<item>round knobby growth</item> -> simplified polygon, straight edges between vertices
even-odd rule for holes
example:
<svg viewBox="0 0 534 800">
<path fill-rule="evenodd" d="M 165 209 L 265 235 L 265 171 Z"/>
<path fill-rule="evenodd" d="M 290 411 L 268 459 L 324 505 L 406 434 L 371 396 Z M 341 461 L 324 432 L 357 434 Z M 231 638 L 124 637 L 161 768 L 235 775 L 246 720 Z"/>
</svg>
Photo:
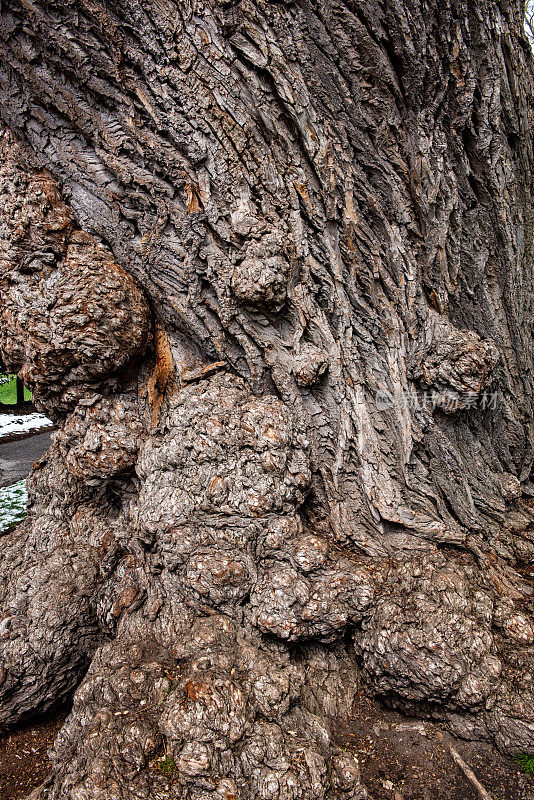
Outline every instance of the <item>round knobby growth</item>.
<svg viewBox="0 0 534 800">
<path fill-rule="evenodd" d="M 3 273 L 1 280 L 2 304 L 2 354 L 9 369 L 18 371 L 23 381 L 52 413 L 73 407 L 92 390 L 100 390 L 133 361 L 141 356 L 147 344 L 149 329 L 146 303 L 140 291 L 132 280 L 113 260 L 109 252 L 87 235 L 76 232 L 71 237 L 63 261 L 52 269 L 40 269 L 34 264 L 29 272 L 19 265 Z"/>
<path fill-rule="evenodd" d="M 145 422 L 136 396 L 125 394 L 102 398 L 96 395 L 84 404 L 79 404 L 61 427 L 57 439 L 58 446 L 70 471 L 79 478 L 98 481 L 132 471 L 135 465 L 139 448 L 145 434 Z"/>
<path fill-rule="evenodd" d="M 5 131 L 0 143 L 3 160 L 2 170 L 4 201 L 1 224 L 0 268 L 1 324 L 0 346 L 5 364 L 11 371 L 17 371 L 24 382 L 35 394 L 37 402 L 43 404 L 55 416 L 72 408 L 92 391 L 108 391 L 114 377 L 141 357 L 147 345 L 149 330 L 149 316 L 146 302 L 140 289 L 126 272 L 118 266 L 108 248 L 76 228 L 72 212 L 62 198 L 57 183 L 47 174 L 34 175 L 20 144 Z"/>
</svg>

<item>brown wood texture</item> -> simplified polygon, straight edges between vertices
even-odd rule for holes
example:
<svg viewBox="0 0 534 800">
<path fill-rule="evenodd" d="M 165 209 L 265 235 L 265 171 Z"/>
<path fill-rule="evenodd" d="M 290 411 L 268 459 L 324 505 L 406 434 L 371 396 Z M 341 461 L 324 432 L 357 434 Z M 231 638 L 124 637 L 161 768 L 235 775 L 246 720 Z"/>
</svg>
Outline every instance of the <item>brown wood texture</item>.
<svg viewBox="0 0 534 800">
<path fill-rule="evenodd" d="M 0 116 L 3 122 L 0 227 L 1 354 L 59 426 L 55 444 L 30 476 L 30 517 L 4 545 L 3 616 L 13 620 L 3 647 L 0 718 L 6 727 L 68 695 L 88 671 L 56 747 L 54 775 L 38 798 L 363 798 L 356 764 L 329 741 L 329 719 L 345 716 L 361 683 L 389 703 L 414 713 L 436 715 L 465 737 L 491 739 L 506 752 L 534 748 L 532 588 L 533 339 L 532 54 L 522 29 L 522 3 L 502 1 L 340 0 L 283 2 L 191 0 L 8 0 L 0 11 Z M 173 780 L 156 769 L 163 750 L 174 758 Z"/>
</svg>

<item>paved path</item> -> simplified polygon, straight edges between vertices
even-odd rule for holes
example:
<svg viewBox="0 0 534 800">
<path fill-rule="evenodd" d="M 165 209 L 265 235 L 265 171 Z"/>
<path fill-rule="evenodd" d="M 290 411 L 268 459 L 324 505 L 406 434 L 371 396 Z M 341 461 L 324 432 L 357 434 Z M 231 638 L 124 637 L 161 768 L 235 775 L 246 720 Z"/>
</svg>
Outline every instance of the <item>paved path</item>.
<svg viewBox="0 0 534 800">
<path fill-rule="evenodd" d="M 50 446 L 51 438 L 51 432 L 48 431 L 6 443 L 0 443 L 0 487 L 11 485 L 25 477 L 29 472 L 34 461 L 38 459 Z"/>
</svg>

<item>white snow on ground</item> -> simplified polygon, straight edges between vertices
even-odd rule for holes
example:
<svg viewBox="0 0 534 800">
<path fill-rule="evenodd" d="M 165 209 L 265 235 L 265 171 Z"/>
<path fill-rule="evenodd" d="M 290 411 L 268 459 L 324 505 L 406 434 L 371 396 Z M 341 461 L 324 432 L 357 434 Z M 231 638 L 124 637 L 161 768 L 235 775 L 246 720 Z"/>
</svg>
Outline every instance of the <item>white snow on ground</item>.
<svg viewBox="0 0 534 800">
<path fill-rule="evenodd" d="M 14 434 L 36 432 L 53 426 L 53 422 L 47 418 L 43 414 L 35 413 L 17 416 L 8 414 L 0 414 L 0 437 Z"/>
<path fill-rule="evenodd" d="M 26 515 L 27 503 L 27 499 L 26 480 L 24 479 L 12 485 L 7 487 L 0 488 L 0 534 L 6 532 L 12 525 L 22 521 Z"/>
</svg>

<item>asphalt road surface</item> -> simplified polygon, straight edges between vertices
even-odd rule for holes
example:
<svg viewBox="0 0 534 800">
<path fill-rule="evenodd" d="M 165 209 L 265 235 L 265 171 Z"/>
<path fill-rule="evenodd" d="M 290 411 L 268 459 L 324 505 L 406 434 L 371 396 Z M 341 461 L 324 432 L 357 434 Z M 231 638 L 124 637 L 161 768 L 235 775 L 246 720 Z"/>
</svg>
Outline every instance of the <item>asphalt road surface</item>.
<svg viewBox="0 0 534 800">
<path fill-rule="evenodd" d="M 47 431 L 17 440 L 0 444 L 0 487 L 8 486 L 24 478 L 30 471 L 34 461 L 38 459 L 48 448 L 51 442 L 51 432 Z"/>
</svg>

